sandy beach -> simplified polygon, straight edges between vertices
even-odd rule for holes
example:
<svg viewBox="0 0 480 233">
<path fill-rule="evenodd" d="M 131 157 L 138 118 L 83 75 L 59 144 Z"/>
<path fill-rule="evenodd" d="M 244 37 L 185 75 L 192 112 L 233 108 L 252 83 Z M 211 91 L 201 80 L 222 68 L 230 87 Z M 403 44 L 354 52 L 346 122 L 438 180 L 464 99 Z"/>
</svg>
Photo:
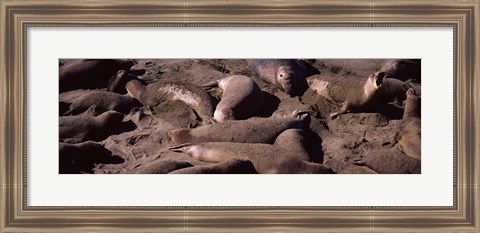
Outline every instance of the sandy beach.
<svg viewBox="0 0 480 233">
<path fill-rule="evenodd" d="M 385 59 L 302 59 L 307 68 L 306 81 L 308 85 L 299 95 L 291 96 L 279 88 L 261 79 L 249 69 L 244 59 L 132 59 L 134 64 L 128 72 L 147 86 L 160 82 L 179 82 L 188 83 L 199 87 L 231 75 L 242 75 L 250 77 L 263 92 L 263 106 L 250 118 L 281 118 L 290 117 L 293 111 L 309 112 L 308 116 L 304 117 L 305 127 L 303 127 L 309 162 L 326 165 L 338 174 L 373 174 L 383 170 L 375 170 L 358 164 L 358 160 L 369 154 L 382 154 L 376 162 L 387 164 L 386 173 L 410 173 L 403 165 L 395 165 L 389 170 L 390 163 L 397 163 L 392 156 L 396 154 L 404 155 L 405 151 L 399 144 L 393 145 L 392 139 L 395 128 L 402 118 L 405 106 L 405 101 L 389 101 L 387 105 L 373 111 L 343 114 L 333 118 L 329 115 L 339 110 L 348 94 L 349 86 L 363 85 L 371 74 L 381 69 Z M 194 158 L 188 154 L 168 149 L 176 145 L 169 136 L 169 131 L 182 128 L 191 129 L 202 127 L 205 123 L 194 109 L 184 102 L 177 100 L 159 102 L 149 107 L 135 101 L 125 110 L 115 106 L 123 117 L 110 135 L 100 136 L 96 133 L 95 141 L 111 153 L 101 158 L 93 158 L 65 157 L 66 165 L 61 162 L 60 166 L 76 166 L 71 173 L 121 174 L 178 172 L 195 167 L 215 167 L 217 163 L 204 162 Z M 95 91 L 107 91 L 103 88 L 73 90 L 60 93 L 60 119 L 67 117 L 92 118 L 99 117 L 106 112 L 93 106 L 77 111 L 72 111 L 72 104 L 79 98 Z M 248 160 L 232 161 L 220 169 L 221 173 L 257 173 L 258 171 Z M 211 96 L 214 107 L 222 98 L 223 91 L 218 87 L 202 88 Z M 84 141 L 68 136 L 60 138 L 61 145 L 66 146 Z M 321 93 L 327 84 L 330 92 L 334 84 L 341 88 L 335 94 Z M 408 81 L 419 97 L 421 84 Z M 76 60 L 60 60 L 61 69 Z M 129 97 L 129 93 L 121 93 L 122 96 Z M 179 173 L 188 173 L 189 169 Z M 219 133 L 212 130 L 211 134 Z"/>
</svg>

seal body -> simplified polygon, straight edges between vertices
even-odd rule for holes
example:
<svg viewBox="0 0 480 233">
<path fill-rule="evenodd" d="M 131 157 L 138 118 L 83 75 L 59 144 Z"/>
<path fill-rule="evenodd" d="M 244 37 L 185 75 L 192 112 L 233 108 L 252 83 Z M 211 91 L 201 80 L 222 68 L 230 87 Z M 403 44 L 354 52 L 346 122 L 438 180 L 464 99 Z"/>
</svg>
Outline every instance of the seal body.
<svg viewBox="0 0 480 233">
<path fill-rule="evenodd" d="M 122 95 L 116 93 L 105 91 L 94 90 L 78 97 L 74 98 L 70 104 L 69 111 L 64 114 L 67 115 L 71 114 L 75 115 L 81 113 L 85 111 L 90 107 L 95 105 L 99 109 L 103 111 L 114 110 L 123 113 L 127 113 L 134 107 L 141 106 L 141 103 L 137 100 L 131 97 Z"/>
<path fill-rule="evenodd" d="M 412 88 L 407 91 L 407 97 L 404 114 L 402 119 L 397 124 L 393 138 L 393 145 L 398 142 L 402 147 L 406 155 L 410 156 L 419 160 L 421 159 L 421 131 L 420 108 L 420 100 L 415 94 L 414 90 Z"/>
<path fill-rule="evenodd" d="M 230 159 L 223 162 L 211 165 L 207 165 L 190 167 L 185 168 L 176 170 L 169 173 L 170 174 L 248 174 L 257 173 L 252 163 L 248 160 Z"/>
<path fill-rule="evenodd" d="M 186 153 L 198 160 L 206 162 L 219 163 L 232 159 L 248 160 L 252 162 L 257 172 L 264 174 L 285 174 L 302 173 L 307 174 L 330 173 L 334 173 L 329 167 L 322 164 L 308 162 L 303 159 L 304 156 L 299 156 L 296 152 L 289 149 L 290 144 L 284 145 L 282 143 L 275 141 L 274 145 L 259 143 L 245 143 L 223 142 L 213 142 L 189 144 L 181 145 L 170 149 L 174 151 Z M 302 143 L 293 141 L 291 144 Z"/>
<path fill-rule="evenodd" d="M 295 59 L 254 59 L 250 60 L 247 60 L 248 68 L 256 74 L 256 76 L 267 82 L 272 84 L 281 89 L 285 91 L 287 94 L 292 95 L 296 94 L 301 86 L 306 84 L 306 70 L 305 66 L 302 61 Z"/>
<path fill-rule="evenodd" d="M 393 78 L 398 79 L 404 81 L 409 80 L 413 80 L 419 83 L 421 82 L 421 59 L 388 59 L 382 64 L 381 71 L 386 73 L 388 78 Z"/>
<path fill-rule="evenodd" d="M 122 123 L 123 118 L 123 114 L 115 111 L 108 111 L 96 117 L 69 116 L 59 117 L 59 138 L 69 142 L 81 142 L 89 140 L 96 141 L 100 141 L 105 139 L 112 134 L 114 134 L 120 127 Z"/>
<path fill-rule="evenodd" d="M 181 169 L 189 167 L 192 167 L 193 165 L 187 162 L 181 161 L 157 161 L 159 162 L 155 162 L 138 172 L 138 174 L 165 174 Z"/>
<path fill-rule="evenodd" d="M 389 151 L 372 151 L 367 153 L 361 158 L 354 161 L 355 164 L 368 167 L 380 174 L 421 174 L 421 161 L 417 159 L 413 158 L 402 153 Z"/>
<path fill-rule="evenodd" d="M 158 82 L 147 85 L 142 84 L 137 78 L 129 81 L 126 86 L 127 91 L 130 96 L 140 101 L 144 105 L 153 107 L 165 101 L 179 101 L 183 102 L 192 108 L 195 112 L 202 120 L 204 123 L 209 124 L 215 122 L 213 118 L 214 109 L 214 104 L 211 96 L 207 92 L 196 86 L 191 84 L 180 82 Z"/>
<path fill-rule="evenodd" d="M 214 113 L 214 117 L 217 122 L 222 122 L 226 120 L 235 120 L 246 119 L 252 116 L 259 111 L 262 106 L 264 101 L 264 97 L 263 93 L 256 83 L 249 77 L 241 75 L 232 75 L 217 81 L 219 87 L 224 91 L 220 101 L 217 105 Z"/>
<path fill-rule="evenodd" d="M 223 122 L 210 125 L 201 126 L 196 128 L 188 129 L 184 128 L 172 130 L 168 132 L 168 135 L 174 144 L 205 142 L 229 142 L 252 143 L 273 143 L 277 137 L 280 134 L 287 129 L 294 128 L 301 129 L 303 126 L 303 120 L 296 118 L 287 117 L 285 118 L 251 118 L 246 120 L 230 121 Z"/>
<path fill-rule="evenodd" d="M 78 89 L 92 89 L 105 88 L 112 76 L 116 75 L 118 70 L 129 70 L 134 65 L 133 61 L 128 60 L 110 59 L 84 59 L 69 63 L 68 63 L 60 67 L 59 72 L 59 89 L 60 93 L 67 91 Z"/>
</svg>

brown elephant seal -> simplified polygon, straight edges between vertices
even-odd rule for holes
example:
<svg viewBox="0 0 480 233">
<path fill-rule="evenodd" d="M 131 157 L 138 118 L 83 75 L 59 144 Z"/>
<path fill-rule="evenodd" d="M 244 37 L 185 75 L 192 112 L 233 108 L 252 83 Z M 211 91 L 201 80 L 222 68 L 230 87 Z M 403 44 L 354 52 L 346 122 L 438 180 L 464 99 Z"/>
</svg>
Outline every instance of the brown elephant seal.
<svg viewBox="0 0 480 233">
<path fill-rule="evenodd" d="M 405 109 L 403 117 L 397 124 L 395 130 L 392 141 L 392 147 L 398 142 L 402 147 L 406 155 L 410 156 L 416 159 L 421 160 L 421 131 L 420 108 L 420 98 L 416 96 L 414 91 L 411 87 L 407 92 L 407 99 L 405 105 Z"/>
<path fill-rule="evenodd" d="M 275 141 L 274 145 L 259 143 L 245 143 L 223 142 L 213 142 L 189 144 L 185 144 L 169 148 L 170 150 L 178 152 L 186 153 L 198 160 L 205 162 L 218 163 L 233 159 L 249 160 L 253 163 L 255 170 L 262 174 L 323 174 L 325 173 L 330 174 L 335 173 L 329 167 L 322 164 L 307 162 L 303 158 L 293 151 L 289 150 L 289 146 L 296 143 L 300 144 L 302 142 L 292 142 L 284 146 L 282 142 Z"/>
<path fill-rule="evenodd" d="M 110 59 L 84 59 L 65 64 L 59 68 L 59 89 L 60 93 L 67 91 L 78 89 L 94 89 L 105 88 L 111 78 L 115 75 L 118 70 L 129 70 L 134 64 L 134 62 L 130 60 Z"/>
<path fill-rule="evenodd" d="M 142 104 L 137 100 L 131 97 L 122 95 L 116 93 L 105 91 L 93 90 L 88 93 L 78 97 L 73 100 L 70 105 L 69 110 L 63 115 L 75 115 L 84 112 L 92 106 L 96 106 L 98 110 L 102 112 L 110 110 L 114 110 L 125 114 L 130 112 L 133 107 L 138 107 Z"/>
<path fill-rule="evenodd" d="M 87 141 L 77 144 L 59 143 L 59 174 L 64 174 L 93 173 L 93 169 L 95 166 L 95 164 L 116 164 L 124 162 L 124 160 L 117 156 L 112 156 L 112 153 L 102 145 L 91 141 Z"/>
<path fill-rule="evenodd" d="M 304 64 L 302 61 L 295 59 L 251 59 L 247 60 L 248 68 L 255 73 L 257 77 L 283 90 L 290 95 L 296 95 L 300 91 L 299 89 L 306 85 L 306 69 Z"/>
<path fill-rule="evenodd" d="M 100 141 L 105 139 L 110 135 L 118 133 L 119 130 L 123 130 L 124 123 L 122 121 L 124 116 L 120 113 L 115 111 L 107 111 L 98 116 L 94 117 L 72 116 L 65 116 L 59 118 L 59 137 L 66 142 L 80 142 L 89 140 L 96 141 Z"/>
<path fill-rule="evenodd" d="M 362 166 L 366 166 L 370 168 L 378 173 L 383 174 L 421 174 L 421 161 L 406 155 L 400 152 L 382 151 L 373 151 L 367 153 L 358 159 L 354 160 L 354 164 Z"/>
<path fill-rule="evenodd" d="M 248 160 L 230 159 L 223 162 L 218 163 L 210 165 L 204 165 L 184 168 L 170 172 L 169 174 L 249 174 L 253 174 L 257 173 L 255 169 L 253 163 Z"/>
<path fill-rule="evenodd" d="M 196 128 L 189 129 L 185 128 L 175 129 L 168 132 L 168 136 L 174 144 L 206 142 L 229 142 L 252 143 L 273 143 L 277 137 L 279 135 L 284 131 L 291 128 L 301 129 L 303 127 L 303 123 L 302 119 L 293 117 L 286 117 L 284 118 L 251 118 L 246 120 L 230 121 L 223 122 L 210 125 L 201 126 Z"/>
<path fill-rule="evenodd" d="M 194 165 L 184 161 L 157 161 L 138 172 L 138 174 L 165 174 L 181 169 L 191 167 Z"/>
<path fill-rule="evenodd" d="M 364 84 L 362 88 L 350 89 L 345 101 L 339 111 L 331 114 L 331 119 L 341 114 L 352 112 L 356 113 L 361 112 L 368 112 L 382 104 L 385 104 L 392 101 L 397 101 L 405 99 L 405 91 L 410 87 L 407 83 L 393 79 L 385 79 L 385 72 L 375 72 L 370 75 Z"/>
<path fill-rule="evenodd" d="M 264 94 L 256 83 L 249 77 L 242 75 L 232 75 L 203 86 L 209 86 L 218 85 L 223 92 L 220 102 L 217 105 L 214 113 L 214 117 L 217 122 L 222 122 L 228 120 L 238 120 L 250 118 L 259 111 L 263 104 L 264 100 Z"/>
<path fill-rule="evenodd" d="M 388 59 L 382 64 L 381 71 L 386 73 L 386 78 L 393 78 L 398 79 L 403 81 L 412 80 L 419 83 L 421 82 L 421 59 Z"/>
<path fill-rule="evenodd" d="M 107 84 L 107 91 L 113 92 L 121 94 L 125 94 L 127 93 L 126 86 L 127 82 L 131 80 L 136 79 L 137 77 L 131 74 L 126 70 L 120 70 L 111 78 L 110 78 Z"/>
<path fill-rule="evenodd" d="M 147 85 L 144 85 L 139 79 L 133 79 L 128 82 L 126 86 L 127 91 L 130 96 L 140 101 L 143 105 L 152 107 L 166 101 L 180 101 L 186 104 L 192 108 L 204 124 L 210 124 L 215 122 L 213 117 L 214 109 L 214 104 L 211 96 L 207 92 L 196 86 L 191 84 L 180 82 L 158 82 Z"/>
<path fill-rule="evenodd" d="M 278 145 L 282 146 L 291 152 L 295 154 L 301 158 L 306 161 L 311 161 L 312 159 L 310 156 L 309 151 L 306 147 L 307 143 L 306 136 L 305 132 L 301 129 L 292 128 L 284 131 L 275 139 L 275 144 Z M 291 142 L 296 142 L 294 143 Z"/>
</svg>

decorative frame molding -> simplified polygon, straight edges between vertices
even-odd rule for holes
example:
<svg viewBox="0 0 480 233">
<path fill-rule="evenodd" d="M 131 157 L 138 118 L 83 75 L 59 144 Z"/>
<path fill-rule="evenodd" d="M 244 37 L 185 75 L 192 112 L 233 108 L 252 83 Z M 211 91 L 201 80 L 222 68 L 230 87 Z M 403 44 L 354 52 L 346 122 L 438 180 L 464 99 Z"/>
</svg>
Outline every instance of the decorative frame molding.
<svg viewBox="0 0 480 233">
<path fill-rule="evenodd" d="M 254 1 L 241 1 L 237 0 L 217 2 L 209 0 L 189 1 L 152 1 L 148 0 L 132 1 L 76 1 L 0 0 L 0 109 L 0 232 L 56 232 L 60 231 L 75 232 L 165 232 L 180 231 L 235 232 L 254 231 L 337 232 L 372 232 L 411 231 L 420 232 L 480 232 L 480 142 L 480 106 L 480 34 L 480 4 L 478 0 L 412 1 L 312 1 L 304 0 L 289 2 L 268 0 Z M 171 26 L 190 27 L 215 26 L 219 27 L 268 26 L 296 27 L 309 26 L 353 27 L 418 26 L 454 27 L 455 31 L 454 45 L 456 53 L 454 57 L 455 97 L 456 155 L 454 179 L 455 198 L 453 207 L 428 208 L 392 207 L 287 208 L 281 207 L 160 207 L 30 207 L 26 205 L 26 86 L 26 28 L 33 26 L 96 27 L 100 26 L 127 27 Z"/>
</svg>

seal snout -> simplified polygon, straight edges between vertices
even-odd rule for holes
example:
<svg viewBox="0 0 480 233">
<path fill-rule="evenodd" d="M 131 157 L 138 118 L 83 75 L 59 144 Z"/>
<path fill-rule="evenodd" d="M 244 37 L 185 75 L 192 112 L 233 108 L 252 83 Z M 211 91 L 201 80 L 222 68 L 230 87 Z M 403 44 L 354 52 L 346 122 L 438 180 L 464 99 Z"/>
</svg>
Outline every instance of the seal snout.
<svg viewBox="0 0 480 233">
<path fill-rule="evenodd" d="M 277 76 L 277 81 L 288 95 L 292 93 L 295 79 L 294 78 L 295 74 L 292 70 L 285 67 L 281 67 L 278 69 Z"/>
</svg>

